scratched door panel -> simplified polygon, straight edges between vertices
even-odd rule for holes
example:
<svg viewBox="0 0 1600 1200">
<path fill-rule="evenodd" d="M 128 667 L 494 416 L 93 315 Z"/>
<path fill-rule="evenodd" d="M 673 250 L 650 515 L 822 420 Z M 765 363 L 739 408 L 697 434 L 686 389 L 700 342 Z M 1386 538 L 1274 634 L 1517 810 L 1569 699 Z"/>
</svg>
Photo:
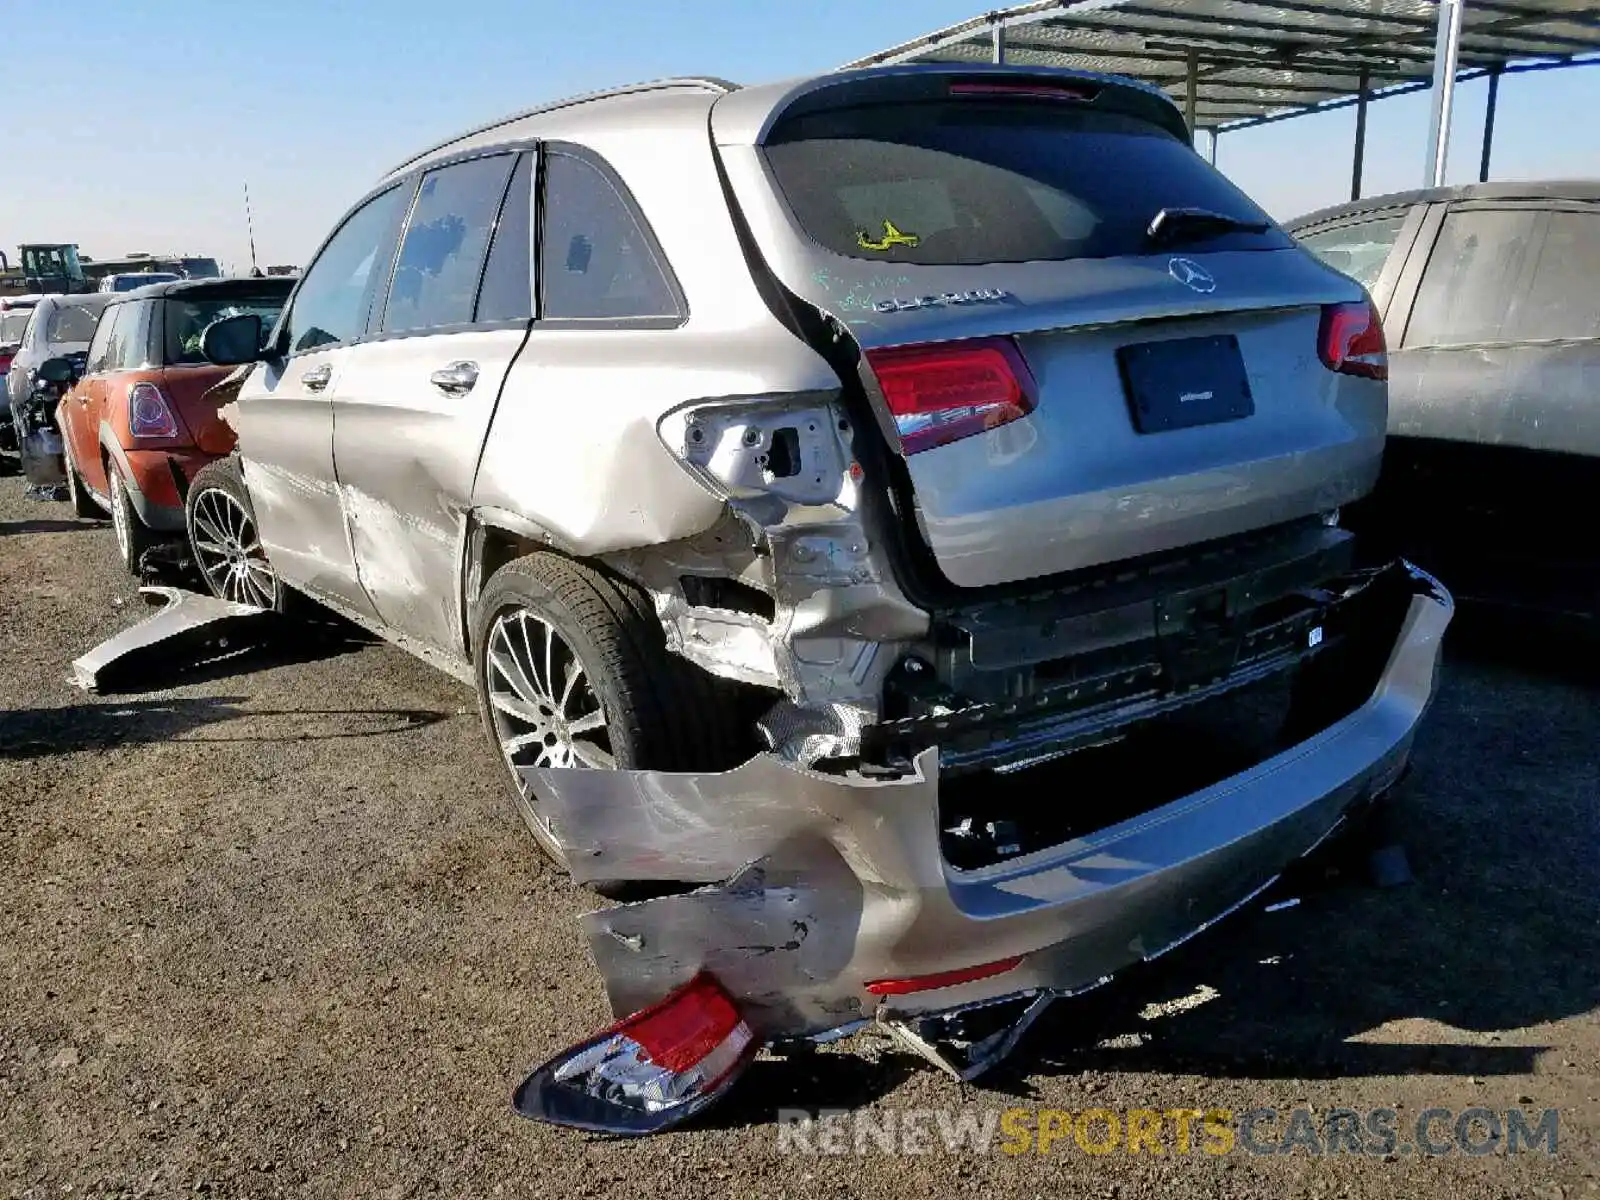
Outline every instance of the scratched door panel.
<svg viewBox="0 0 1600 1200">
<path fill-rule="evenodd" d="M 369 616 L 373 611 L 359 581 L 339 499 L 333 467 L 333 418 L 329 400 L 337 391 L 349 348 L 340 346 L 311 352 L 258 367 L 241 390 L 236 416 L 246 484 L 256 513 L 259 536 L 273 566 L 290 585 L 331 600 Z M 303 380 L 309 372 L 315 382 L 326 368 L 328 381 L 319 388 L 308 387 Z"/>
<path fill-rule="evenodd" d="M 466 521 L 479 454 L 505 376 L 527 333 L 521 326 L 374 341 L 354 348 L 335 401 L 334 444 L 339 485 L 361 580 L 379 619 L 395 629 L 449 652 L 462 651 L 459 575 Z M 435 384 L 434 374 L 470 362 L 477 372 L 470 386 Z"/>
</svg>

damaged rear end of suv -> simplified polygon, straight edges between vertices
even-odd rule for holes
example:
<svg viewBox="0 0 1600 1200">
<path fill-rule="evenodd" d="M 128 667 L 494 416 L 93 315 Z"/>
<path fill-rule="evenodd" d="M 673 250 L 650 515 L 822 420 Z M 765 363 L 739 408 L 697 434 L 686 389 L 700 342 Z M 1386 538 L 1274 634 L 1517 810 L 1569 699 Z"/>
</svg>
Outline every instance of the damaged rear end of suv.
<svg viewBox="0 0 1600 1200">
<path fill-rule="evenodd" d="M 1116 79 L 1003 69 L 921 68 L 859 72 L 721 96 L 708 115 L 717 164 L 744 257 L 772 315 L 829 364 L 837 388 L 693 401 L 658 420 L 661 443 L 723 508 L 710 536 L 609 555 L 607 565 L 647 589 L 675 654 L 770 701 L 757 721 L 767 748 L 730 770 L 592 772 L 532 767 L 520 773 L 577 879 L 659 882 L 662 895 L 590 914 L 589 941 L 618 1015 L 675 1004 L 692 1026 L 715 994 L 734 1006 L 703 1044 L 730 1061 L 763 1039 L 827 1035 L 876 1018 L 964 1079 L 997 1061 L 1043 1005 L 1165 951 L 1240 906 L 1398 778 L 1431 693 L 1451 600 L 1435 581 L 1402 563 L 1360 569 L 1337 511 L 1372 488 L 1384 446 L 1386 358 L 1378 319 L 1360 286 L 1316 264 L 1192 150 L 1179 112 L 1159 93 Z M 698 1104 L 658 1101 L 660 1055 L 637 1048 L 626 1023 L 531 1077 L 518 1102 L 532 1114 L 622 1129 L 624 1109 L 650 1127 Z M 699 1071 L 694 1096 L 722 1087 L 729 1072 Z"/>
<path fill-rule="evenodd" d="M 578 880 L 622 901 L 587 915 L 586 935 L 619 1023 L 539 1068 L 516 1093 L 524 1114 L 571 1125 L 642 1134 L 683 1119 L 717 1098 L 764 1043 L 831 1037 L 877 1020 L 953 1074 L 968 1079 L 1000 1059 L 1042 1007 L 1174 946 L 1243 904 L 1399 778 L 1432 691 L 1451 599 L 1421 571 L 1361 563 L 1337 512 L 1373 487 L 1385 442 L 1387 350 L 1361 287 L 1312 258 L 1198 155 L 1171 100 L 1127 79 L 1004 67 L 878 67 L 757 88 L 681 79 L 567 101 L 466 134 L 402 165 L 352 211 L 312 262 L 270 339 L 245 317 L 238 458 L 211 466 L 190 492 L 191 540 L 216 539 L 194 512 L 227 512 L 231 568 L 320 600 L 472 682 L 532 834 Z"/>
</svg>

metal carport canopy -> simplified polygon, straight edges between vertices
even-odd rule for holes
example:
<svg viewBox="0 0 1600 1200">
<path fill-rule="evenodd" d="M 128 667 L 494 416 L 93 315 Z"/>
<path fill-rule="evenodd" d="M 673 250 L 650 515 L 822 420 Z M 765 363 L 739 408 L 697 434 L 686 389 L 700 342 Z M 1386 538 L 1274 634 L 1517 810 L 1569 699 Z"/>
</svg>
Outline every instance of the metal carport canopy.
<svg viewBox="0 0 1600 1200">
<path fill-rule="evenodd" d="M 1454 86 L 1456 79 L 1489 76 L 1490 91 L 1479 176 L 1487 179 L 1499 78 L 1507 74 L 1600 63 L 1600 8 L 1589 0 L 1041 0 L 973 18 L 846 65 L 856 67 L 905 62 L 1005 62 L 1019 65 L 1072 68 L 1130 76 L 1165 88 L 1183 108 L 1193 128 L 1217 134 L 1354 104 L 1358 110 L 1352 198 L 1359 196 L 1367 103 L 1373 99 L 1434 88 L 1433 116 L 1422 183 L 1442 185 Z"/>
</svg>

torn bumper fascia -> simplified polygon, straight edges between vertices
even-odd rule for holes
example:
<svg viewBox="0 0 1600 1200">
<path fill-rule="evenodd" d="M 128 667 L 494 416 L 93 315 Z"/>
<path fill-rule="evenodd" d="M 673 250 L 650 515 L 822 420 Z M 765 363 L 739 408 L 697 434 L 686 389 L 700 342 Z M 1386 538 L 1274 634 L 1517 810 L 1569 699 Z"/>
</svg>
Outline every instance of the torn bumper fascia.
<svg viewBox="0 0 1600 1200">
<path fill-rule="evenodd" d="M 267 632 L 271 625 L 258 619 L 272 614 L 266 610 L 168 586 L 141 587 L 140 594 L 148 603 L 161 605 L 156 612 L 99 644 L 72 662 L 71 682 L 86 691 L 108 693 L 129 689 L 146 690 L 158 685 L 159 674 L 236 652 Z"/>
<path fill-rule="evenodd" d="M 869 1018 L 887 1020 L 950 1011 L 1028 992 L 1064 994 L 1088 988 L 1132 963 L 1159 955 L 1245 903 L 1338 826 L 1347 810 L 1382 793 L 1399 777 L 1434 689 L 1442 638 L 1452 613 L 1452 600 L 1436 580 L 1405 565 L 1413 591 L 1392 651 L 1370 698 L 1354 712 L 1305 741 L 1210 787 L 1081 838 L 977 871 L 957 871 L 940 854 L 937 749 L 923 751 L 909 776 L 884 780 L 821 774 L 765 754 L 725 773 L 594 772 L 528 769 L 522 775 L 539 793 L 578 880 L 672 880 L 709 886 L 587 914 L 585 931 L 616 1013 L 639 1010 L 706 968 L 737 998 L 757 1035 L 769 1038 L 815 1034 Z M 975 981 L 888 997 L 869 992 L 868 981 L 925 976 L 1016 957 L 1016 968 Z"/>
</svg>

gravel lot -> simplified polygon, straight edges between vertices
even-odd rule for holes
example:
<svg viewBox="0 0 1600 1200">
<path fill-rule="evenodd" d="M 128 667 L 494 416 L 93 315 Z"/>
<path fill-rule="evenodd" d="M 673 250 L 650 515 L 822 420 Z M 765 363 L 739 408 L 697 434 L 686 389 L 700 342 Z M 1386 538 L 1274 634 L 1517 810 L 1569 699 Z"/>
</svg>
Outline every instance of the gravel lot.
<svg viewBox="0 0 1600 1200">
<path fill-rule="evenodd" d="M 69 660 L 144 612 L 114 560 L 109 525 L 72 521 L 64 504 L 29 501 L 10 477 L 0 481 L 0 1175 L 0 1195 L 412 1196 L 936 1196 L 957 1191 L 1001 1195 L 1600 1197 L 1600 675 L 1562 651 L 1506 657 L 1453 644 L 1441 694 L 1389 824 L 1408 842 L 1417 884 L 1383 891 L 1360 884 L 1331 857 L 1295 885 L 1297 908 L 1250 912 L 1096 994 L 1057 1007 L 983 1088 L 961 1087 L 874 1036 L 800 1059 L 763 1058 L 700 1126 L 636 1144 L 595 1139 L 522 1121 L 509 1108 L 510 1091 L 527 1068 L 597 1027 L 606 1010 L 573 920 L 592 900 L 542 863 L 516 815 L 466 689 L 387 645 L 313 640 L 151 693 L 90 698 L 66 686 Z M 1558 1154 L 1349 1157 L 1083 1154 L 1068 1143 L 1049 1156 L 951 1153 L 809 1157 L 780 1154 L 773 1118 L 780 1107 L 999 1111 L 1002 1107 L 1399 1108 L 1401 1126 L 1426 1107 L 1560 1109 Z"/>
</svg>

